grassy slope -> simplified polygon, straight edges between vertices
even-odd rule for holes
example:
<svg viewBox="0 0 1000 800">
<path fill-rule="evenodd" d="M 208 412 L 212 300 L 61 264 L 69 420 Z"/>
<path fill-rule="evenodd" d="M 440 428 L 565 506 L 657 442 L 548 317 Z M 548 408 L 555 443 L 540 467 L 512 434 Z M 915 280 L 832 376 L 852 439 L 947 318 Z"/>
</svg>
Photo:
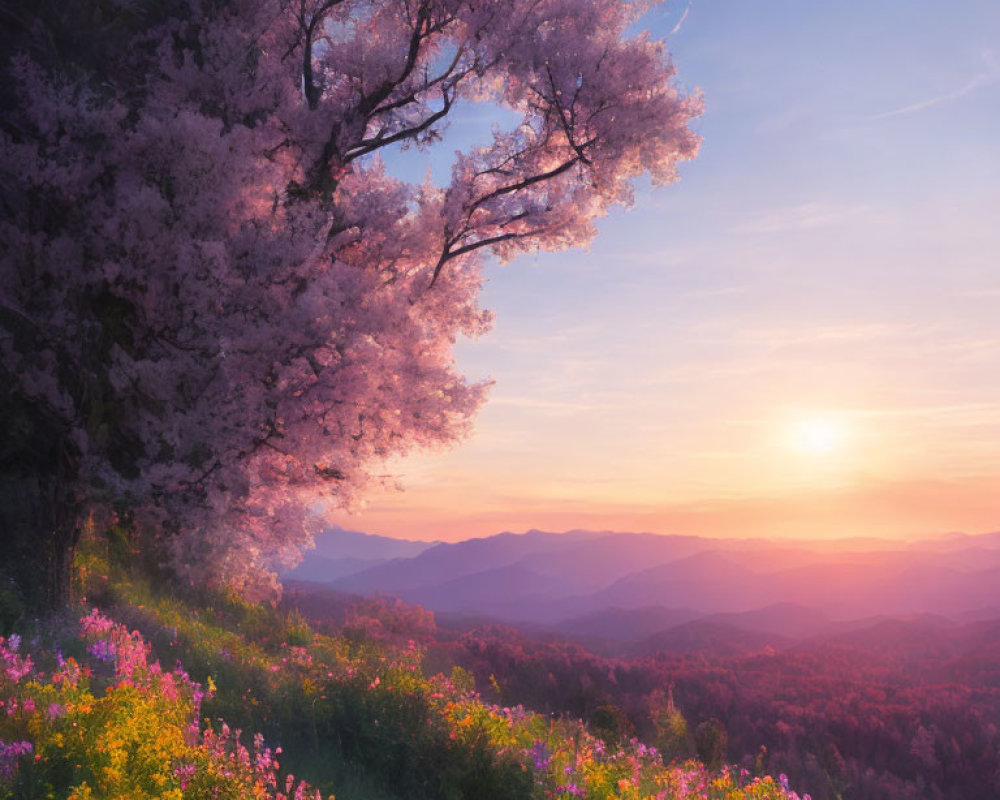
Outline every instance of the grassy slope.
<svg viewBox="0 0 1000 800">
<path fill-rule="evenodd" d="M 300 775 L 325 795 L 335 792 L 341 800 L 509 800 L 586 797 L 598 800 L 653 798 L 712 798 L 716 800 L 767 800 L 796 797 L 770 779 L 730 773 L 711 774 L 695 762 L 665 768 L 657 752 L 635 741 L 611 749 L 577 721 L 554 719 L 519 708 L 500 708 L 481 701 L 468 674 L 457 668 L 448 675 L 425 676 L 417 645 L 376 643 L 361 634 L 329 636 L 316 634 L 296 616 L 226 596 L 179 597 L 154 586 L 150 581 L 111 569 L 97 550 L 83 552 L 78 571 L 108 618 L 92 613 L 84 625 L 86 646 L 73 642 L 71 625 L 53 638 L 74 649 L 82 676 L 72 687 L 59 668 L 23 672 L 23 656 L 4 644 L 7 671 L 0 661 L 0 698 L 19 709 L 0 722 L 0 740 L 31 751 L 0 751 L 0 797 L 261 798 L 293 793 Z M 250 732 L 260 732 L 268 744 L 282 748 L 276 759 Z M 202 701 L 202 687 L 212 689 Z"/>
</svg>

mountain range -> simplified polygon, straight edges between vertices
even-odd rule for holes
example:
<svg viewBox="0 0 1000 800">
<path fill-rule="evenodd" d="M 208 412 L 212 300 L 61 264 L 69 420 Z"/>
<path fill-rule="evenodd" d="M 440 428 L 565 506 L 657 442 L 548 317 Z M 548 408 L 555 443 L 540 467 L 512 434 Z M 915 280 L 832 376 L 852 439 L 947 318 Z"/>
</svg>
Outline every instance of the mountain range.
<svg viewBox="0 0 1000 800">
<path fill-rule="evenodd" d="M 1000 533 L 978 535 L 950 534 L 909 543 L 886 539 L 800 540 L 733 539 L 603 531 L 505 533 L 454 543 L 404 541 L 335 528 L 317 536 L 317 546 L 296 569 L 282 575 L 288 581 L 318 583 L 338 592 L 355 594 L 384 593 L 433 610 L 442 618 L 482 618 L 541 627 L 597 645 L 601 643 L 641 650 L 697 648 L 699 640 L 728 638 L 736 646 L 754 647 L 765 639 L 777 647 L 814 635 L 836 635 L 889 618 L 913 618 L 932 614 L 954 624 L 1000 619 Z"/>
</svg>

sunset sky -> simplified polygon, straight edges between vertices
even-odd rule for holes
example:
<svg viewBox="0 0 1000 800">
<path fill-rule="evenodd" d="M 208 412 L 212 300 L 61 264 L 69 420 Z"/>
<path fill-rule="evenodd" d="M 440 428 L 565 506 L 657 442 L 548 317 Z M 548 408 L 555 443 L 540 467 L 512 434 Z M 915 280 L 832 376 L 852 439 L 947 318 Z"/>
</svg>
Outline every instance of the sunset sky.
<svg viewBox="0 0 1000 800">
<path fill-rule="evenodd" d="M 455 540 L 507 530 L 590 528 L 718 535 L 906 537 L 958 530 L 972 533 L 1000 529 L 1000 4 L 993 0 L 878 0 L 868 3 L 818 3 L 799 0 L 696 0 L 662 5 L 643 20 L 656 37 L 668 36 L 681 87 L 703 92 L 707 111 L 695 126 L 704 139 L 699 159 L 683 166 L 681 183 L 657 189 L 640 184 L 635 206 L 605 218 L 591 250 L 541 255 L 491 267 L 482 303 L 497 312 L 495 329 L 480 340 L 459 343 L 455 357 L 467 376 L 497 381 L 471 437 L 452 451 L 408 457 L 391 463 L 406 492 L 375 492 L 363 513 L 335 517 L 342 526 L 396 537 Z M 446 175 L 451 150 L 489 132 L 491 110 L 475 107 L 454 123 L 449 138 L 429 155 L 432 173 Z M 407 152 L 389 162 L 402 175 L 423 176 L 429 162 Z"/>
</svg>

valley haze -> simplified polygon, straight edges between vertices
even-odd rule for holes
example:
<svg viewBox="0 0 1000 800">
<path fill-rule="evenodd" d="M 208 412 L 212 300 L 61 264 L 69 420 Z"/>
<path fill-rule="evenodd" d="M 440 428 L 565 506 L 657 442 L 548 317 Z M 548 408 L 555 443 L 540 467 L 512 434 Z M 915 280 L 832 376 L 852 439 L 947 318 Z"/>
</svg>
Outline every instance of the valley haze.
<svg viewBox="0 0 1000 800">
<path fill-rule="evenodd" d="M 1000 618 L 1000 533 L 973 535 L 954 533 L 912 542 L 865 538 L 821 541 L 713 538 L 694 536 L 576 530 L 562 533 L 532 530 L 522 534 L 506 533 L 453 543 L 398 540 L 336 528 L 317 535 L 315 547 L 298 567 L 281 575 L 287 585 L 312 584 L 344 594 L 383 593 L 426 608 L 452 623 L 495 620 L 563 634 L 598 647 L 656 649 L 658 636 L 665 647 L 695 647 L 699 636 L 712 629 L 742 640 L 751 634 L 777 644 L 876 625 L 890 618 L 933 618 L 948 626 Z M 669 630 L 683 637 L 672 644 Z"/>
</svg>

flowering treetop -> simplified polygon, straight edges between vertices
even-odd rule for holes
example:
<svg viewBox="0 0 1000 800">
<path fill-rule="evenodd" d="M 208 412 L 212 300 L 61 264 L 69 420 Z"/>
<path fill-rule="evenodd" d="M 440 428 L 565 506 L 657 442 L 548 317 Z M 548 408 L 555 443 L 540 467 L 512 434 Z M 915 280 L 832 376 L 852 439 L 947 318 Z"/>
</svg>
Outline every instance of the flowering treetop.
<svg viewBox="0 0 1000 800">
<path fill-rule="evenodd" d="M 22 505 L 3 524 L 52 531 L 50 550 L 71 549 L 82 510 L 99 505 L 118 508 L 159 531 L 181 571 L 244 582 L 270 552 L 295 553 L 307 539 L 304 507 L 321 493 L 346 506 L 363 490 L 375 463 L 393 453 L 452 441 L 465 430 L 486 389 L 455 372 L 450 347 L 459 333 L 474 335 L 488 328 L 490 315 L 476 304 L 483 258 L 582 245 L 594 235 L 594 221 L 613 204 L 631 202 L 631 179 L 647 171 L 659 183 L 675 180 L 677 162 L 694 156 L 699 140 L 687 127 L 700 102 L 677 92 L 662 43 L 626 34 L 638 11 L 619 0 L 182 0 L 167 4 L 112 0 L 103 16 L 42 3 L 34 15 L 10 13 L 21 33 L 4 51 L 0 145 L 0 341 L 5 413 L 24 422 L 0 463 L 0 489 Z M 456 154 L 448 186 L 410 184 L 389 176 L 378 155 L 382 147 L 433 143 L 455 105 L 470 101 L 492 102 L 517 114 L 517 125 L 493 132 L 491 144 Z"/>
</svg>

